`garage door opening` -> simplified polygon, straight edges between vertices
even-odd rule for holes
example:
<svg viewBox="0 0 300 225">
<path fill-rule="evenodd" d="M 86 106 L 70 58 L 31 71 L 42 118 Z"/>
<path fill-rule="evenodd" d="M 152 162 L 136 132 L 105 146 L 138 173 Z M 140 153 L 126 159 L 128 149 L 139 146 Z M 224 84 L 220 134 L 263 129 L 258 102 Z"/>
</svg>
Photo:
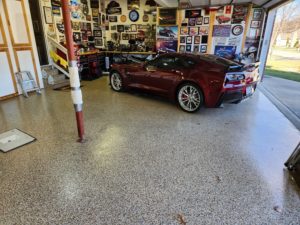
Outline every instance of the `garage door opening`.
<svg viewBox="0 0 300 225">
<path fill-rule="evenodd" d="M 300 19 L 300 0 L 296 0 L 271 11 L 269 15 L 274 15 L 274 23 L 272 35 L 270 39 L 270 46 L 266 62 L 266 66 L 264 72 L 264 81 L 262 85 L 262 89 L 269 98 L 290 121 L 300 130 L 300 103 L 298 99 L 300 99 Z"/>
</svg>

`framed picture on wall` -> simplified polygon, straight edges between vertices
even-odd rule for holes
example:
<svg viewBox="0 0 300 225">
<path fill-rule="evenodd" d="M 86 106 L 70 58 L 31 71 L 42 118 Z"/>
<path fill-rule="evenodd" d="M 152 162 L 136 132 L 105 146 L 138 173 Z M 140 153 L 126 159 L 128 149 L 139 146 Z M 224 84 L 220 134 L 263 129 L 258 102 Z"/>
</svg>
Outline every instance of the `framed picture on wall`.
<svg viewBox="0 0 300 225">
<path fill-rule="evenodd" d="M 82 32 L 81 34 L 82 38 L 83 41 L 87 41 L 88 40 L 88 36 L 86 32 Z"/>
<path fill-rule="evenodd" d="M 109 16 L 109 22 L 117 22 L 117 16 Z"/>
<path fill-rule="evenodd" d="M 186 43 L 186 37 L 184 36 L 180 36 L 180 43 Z"/>
<path fill-rule="evenodd" d="M 93 22 L 95 23 L 99 23 L 99 21 L 98 17 L 93 17 Z"/>
<path fill-rule="evenodd" d="M 206 53 L 207 51 L 207 45 L 201 45 L 200 48 L 200 52 L 202 53 Z"/>
<path fill-rule="evenodd" d="M 77 22 L 71 21 L 71 25 L 73 30 L 80 30 L 80 22 Z"/>
<path fill-rule="evenodd" d="M 45 22 L 47 24 L 53 24 L 53 20 L 52 11 L 51 7 L 48 7 L 44 6 L 43 8 L 44 12 Z"/>
<path fill-rule="evenodd" d="M 90 0 L 90 7 L 93 8 L 99 9 L 99 0 Z"/>
<path fill-rule="evenodd" d="M 91 15 L 87 15 L 86 18 L 87 21 L 91 21 L 92 19 Z"/>
<path fill-rule="evenodd" d="M 189 34 L 189 30 L 188 27 L 181 27 L 180 30 L 180 34 L 183 35 L 188 35 Z"/>
<path fill-rule="evenodd" d="M 94 30 L 93 32 L 93 36 L 98 37 L 102 37 L 102 30 Z"/>
<path fill-rule="evenodd" d="M 179 52 L 185 52 L 185 45 L 180 45 L 179 50 Z"/>
<path fill-rule="evenodd" d="M 200 18 L 196 18 L 196 25 L 202 25 L 203 17 L 198 17 Z"/>
<path fill-rule="evenodd" d="M 192 36 L 187 36 L 186 39 L 186 44 L 192 44 Z"/>
<path fill-rule="evenodd" d="M 135 40 L 136 38 L 136 34 L 130 34 L 129 36 L 130 40 Z"/>
<path fill-rule="evenodd" d="M 159 8 L 159 17 L 158 15 L 159 21 L 159 25 L 176 25 L 177 19 L 177 8 Z"/>
<path fill-rule="evenodd" d="M 185 18 L 197 18 L 201 17 L 201 9 L 193 9 L 191 10 L 186 10 L 185 13 Z"/>
<path fill-rule="evenodd" d="M 201 42 L 203 44 L 207 44 L 208 42 L 208 35 L 202 35 Z"/>
<path fill-rule="evenodd" d="M 124 32 L 124 25 L 117 25 L 117 31 L 120 32 Z"/>
<path fill-rule="evenodd" d="M 193 36 L 198 35 L 199 31 L 198 27 L 190 27 L 189 30 L 189 35 Z"/>
<path fill-rule="evenodd" d="M 52 14 L 58 16 L 62 15 L 61 14 L 61 7 L 56 6 L 52 6 Z"/>
<path fill-rule="evenodd" d="M 99 24 L 97 23 L 93 23 L 93 28 L 95 29 L 99 29 Z"/>
<path fill-rule="evenodd" d="M 137 28 L 136 24 L 131 24 L 131 32 L 137 32 Z"/>
<path fill-rule="evenodd" d="M 103 46 L 103 42 L 102 38 L 98 38 L 96 39 L 95 40 L 95 45 L 96 47 Z"/>
<path fill-rule="evenodd" d="M 194 39 L 194 44 L 200 44 L 201 38 L 201 36 L 195 36 Z"/>
<path fill-rule="evenodd" d="M 261 25 L 261 21 L 253 20 L 252 19 L 250 27 L 253 28 L 260 28 Z"/>
<path fill-rule="evenodd" d="M 124 30 L 126 31 L 130 31 L 131 29 L 130 25 L 124 25 Z"/>
<path fill-rule="evenodd" d="M 260 20 L 262 16 L 262 9 L 254 9 L 253 12 L 253 20 Z"/>
<path fill-rule="evenodd" d="M 208 35 L 209 27 L 207 26 L 201 26 L 199 29 L 199 35 Z"/>
<path fill-rule="evenodd" d="M 118 39 L 118 33 L 114 32 L 115 33 L 111 33 L 111 38 L 113 41 L 117 41 Z"/>
<path fill-rule="evenodd" d="M 76 43 L 81 41 L 81 33 L 79 32 L 73 32 L 73 41 L 76 42 Z"/>
<path fill-rule="evenodd" d="M 122 40 L 129 40 L 129 34 L 127 33 L 123 33 L 122 36 Z"/>
<path fill-rule="evenodd" d="M 199 51 L 199 45 L 195 45 L 193 51 L 194 53 L 198 53 Z"/>
<path fill-rule="evenodd" d="M 98 17 L 99 11 L 98 9 L 94 8 L 92 8 L 92 17 Z"/>
<path fill-rule="evenodd" d="M 209 24 L 209 17 L 204 17 L 203 22 L 205 24 Z"/>
<path fill-rule="evenodd" d="M 191 45 L 186 45 L 186 50 L 187 52 L 191 52 Z"/>
<path fill-rule="evenodd" d="M 52 6 L 56 6 L 61 7 L 61 1 L 59 0 L 51 0 L 51 4 Z"/>
<path fill-rule="evenodd" d="M 196 18 L 189 18 L 188 23 L 189 26 L 195 26 L 196 24 Z"/>
<path fill-rule="evenodd" d="M 186 18 L 182 20 L 181 25 L 182 26 L 188 26 L 188 18 Z"/>
</svg>

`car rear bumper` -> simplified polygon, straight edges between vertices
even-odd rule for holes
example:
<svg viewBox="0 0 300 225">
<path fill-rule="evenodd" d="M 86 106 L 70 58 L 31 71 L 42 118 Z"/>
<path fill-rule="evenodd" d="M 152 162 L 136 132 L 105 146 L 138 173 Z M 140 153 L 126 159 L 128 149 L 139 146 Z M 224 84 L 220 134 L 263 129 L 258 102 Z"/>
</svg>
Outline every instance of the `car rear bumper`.
<svg viewBox="0 0 300 225">
<path fill-rule="evenodd" d="M 238 88 L 225 89 L 225 91 L 221 97 L 219 102 L 222 103 L 236 103 L 248 98 L 253 95 L 256 89 L 257 83 L 258 82 L 254 82 Z"/>
</svg>

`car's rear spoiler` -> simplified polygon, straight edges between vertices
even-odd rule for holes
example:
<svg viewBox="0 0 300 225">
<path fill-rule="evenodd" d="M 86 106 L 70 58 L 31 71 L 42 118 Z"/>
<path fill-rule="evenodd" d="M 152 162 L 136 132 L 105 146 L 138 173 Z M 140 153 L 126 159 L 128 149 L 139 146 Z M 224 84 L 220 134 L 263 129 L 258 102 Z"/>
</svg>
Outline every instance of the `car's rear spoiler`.
<svg viewBox="0 0 300 225">
<path fill-rule="evenodd" d="M 228 72 L 235 72 L 247 70 L 245 71 L 253 71 L 255 70 L 259 67 L 260 63 L 261 62 L 257 62 L 255 63 L 246 64 L 234 65 L 230 65 L 228 68 Z"/>
<path fill-rule="evenodd" d="M 259 67 L 260 63 L 261 62 L 254 62 L 256 63 L 245 64 L 244 67 L 245 69 L 249 69 L 250 68 L 255 69 Z"/>
</svg>

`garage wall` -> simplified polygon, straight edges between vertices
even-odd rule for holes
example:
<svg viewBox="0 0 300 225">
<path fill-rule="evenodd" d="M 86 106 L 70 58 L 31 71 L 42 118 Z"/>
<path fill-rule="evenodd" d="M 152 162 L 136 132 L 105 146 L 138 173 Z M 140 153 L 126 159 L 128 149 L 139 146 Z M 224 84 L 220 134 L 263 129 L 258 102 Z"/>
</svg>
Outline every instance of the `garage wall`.
<svg viewBox="0 0 300 225">
<path fill-rule="evenodd" d="M 101 41 L 97 41 L 98 47 L 103 47 L 104 45 L 103 39 L 104 35 L 105 22 L 102 24 L 102 15 L 105 19 L 105 14 L 101 8 L 101 5 L 99 1 L 99 8 L 92 9 L 89 1 L 81 1 L 86 3 L 82 4 L 80 0 L 72 0 L 71 11 L 72 29 L 73 33 L 76 33 L 79 38 L 78 43 L 82 40 L 88 41 L 88 36 L 93 36 L 95 30 L 102 30 L 101 35 L 96 39 L 101 39 Z M 45 36 L 46 44 L 48 51 L 48 57 L 49 55 L 50 44 L 48 40 L 48 36 L 52 38 L 58 42 L 65 42 L 65 35 L 63 31 L 59 27 L 63 28 L 63 23 L 62 10 L 60 6 L 55 5 L 54 6 L 50 0 L 49 1 L 39 0 L 41 13 Z M 46 16 L 44 11 L 49 10 L 52 12 L 52 23 L 47 23 L 45 18 Z M 93 15 L 93 12 L 96 12 L 96 15 Z M 82 6 L 87 5 L 87 8 Z"/>
<path fill-rule="evenodd" d="M 208 53 L 227 57 L 229 58 L 238 60 L 247 63 L 255 62 L 256 57 L 263 25 L 264 11 L 259 8 L 253 8 L 251 4 L 249 5 L 236 5 L 238 6 L 229 5 L 219 9 L 207 11 L 203 7 L 201 10 L 202 24 L 193 26 L 183 26 L 184 22 L 189 24 L 190 19 L 185 17 L 186 10 L 180 10 L 180 17 L 178 22 L 179 28 L 179 51 Z M 194 35 L 190 33 L 183 35 L 182 31 L 187 28 L 190 32 L 191 29 L 197 28 L 199 29 L 199 34 Z M 207 35 L 200 31 L 203 27 L 208 30 L 208 43 L 202 43 L 202 39 Z M 192 35 L 192 44 L 184 43 L 184 38 L 186 42 L 188 37 Z M 195 43 L 195 39 L 200 39 L 200 45 Z M 204 24 L 204 19 L 209 20 L 209 23 Z M 243 52 L 247 52 L 242 57 L 241 53 Z"/>
<path fill-rule="evenodd" d="M 127 0 L 122 0 L 124 1 L 117 1 L 120 5 L 122 11 L 120 15 L 115 14 L 109 15 L 108 16 L 108 17 L 117 16 L 117 22 L 109 22 L 109 30 L 106 31 L 106 34 L 107 40 L 110 40 L 112 36 L 117 34 L 119 35 L 116 29 L 117 24 L 118 25 L 129 26 L 133 25 L 137 26 L 137 31 L 131 31 L 131 29 L 128 30 L 124 32 L 122 32 L 120 39 L 121 39 L 120 44 L 128 44 L 128 40 L 123 40 L 123 34 L 133 35 L 133 36 L 138 34 L 138 30 L 143 30 L 146 34 L 148 30 L 152 25 L 156 25 L 156 16 L 150 13 L 150 14 L 145 11 L 145 8 L 149 8 L 150 7 L 145 5 L 146 1 L 147 0 L 140 0 L 140 8 L 135 10 L 139 13 L 139 18 L 136 22 L 132 22 L 129 18 L 130 9 L 128 9 Z M 126 18 L 126 21 L 124 22 L 121 21 L 121 17 L 123 14 Z M 148 21 L 145 21 L 143 17 L 146 15 L 148 17 Z M 110 2 L 110 0 L 106 0 L 106 8 L 108 7 L 107 6 Z M 146 28 L 147 25 L 150 26 L 149 28 Z"/>
</svg>

